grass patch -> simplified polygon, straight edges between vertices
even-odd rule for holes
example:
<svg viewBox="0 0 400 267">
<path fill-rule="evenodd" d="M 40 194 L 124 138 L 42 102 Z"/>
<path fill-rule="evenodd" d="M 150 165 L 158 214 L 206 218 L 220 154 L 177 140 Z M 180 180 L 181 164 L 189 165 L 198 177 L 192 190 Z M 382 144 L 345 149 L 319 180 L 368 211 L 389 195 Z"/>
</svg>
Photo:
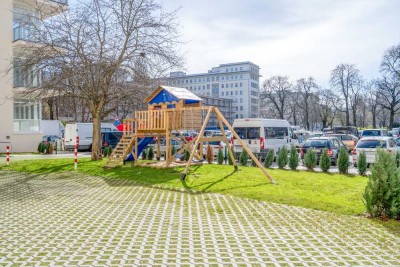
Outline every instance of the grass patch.
<svg viewBox="0 0 400 267">
<path fill-rule="evenodd" d="M 129 164 L 119 168 L 107 170 L 103 168 L 105 161 L 92 162 L 88 159 L 81 159 L 79 163 L 78 172 L 104 177 L 128 179 L 144 185 L 157 186 L 168 188 L 181 189 L 227 194 L 247 198 L 291 205 L 320 210 L 330 211 L 343 214 L 360 214 L 365 210 L 362 200 L 362 194 L 367 182 L 366 178 L 358 176 L 300 171 L 276 170 L 268 170 L 278 183 L 273 185 L 264 177 L 259 169 L 254 167 L 240 167 L 239 172 L 234 172 L 232 166 L 222 165 L 192 166 L 185 182 L 180 182 L 180 174 L 183 168 L 166 169 L 157 169 L 145 167 L 133 167 Z M 49 160 L 34 160 L 13 162 L 9 169 L 19 171 L 40 174 L 68 171 L 73 171 L 73 161 L 69 159 L 53 159 Z"/>
</svg>

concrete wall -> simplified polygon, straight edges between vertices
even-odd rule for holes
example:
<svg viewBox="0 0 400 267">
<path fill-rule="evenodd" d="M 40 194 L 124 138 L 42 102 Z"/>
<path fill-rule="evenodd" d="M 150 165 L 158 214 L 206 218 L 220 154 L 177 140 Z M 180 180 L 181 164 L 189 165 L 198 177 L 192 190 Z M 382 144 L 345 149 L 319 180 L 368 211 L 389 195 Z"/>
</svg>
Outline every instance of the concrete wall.
<svg viewBox="0 0 400 267">
<path fill-rule="evenodd" d="M 10 67 L 10 63 L 13 54 L 12 39 L 13 32 L 12 31 L 12 18 L 13 0 L 1 0 L 0 3 L 0 74 L 0 143 L 12 141 L 13 123 L 12 79 L 12 73 L 6 73 L 6 70 Z M 0 146 L 0 152 L 4 152 L 4 146 Z"/>
</svg>

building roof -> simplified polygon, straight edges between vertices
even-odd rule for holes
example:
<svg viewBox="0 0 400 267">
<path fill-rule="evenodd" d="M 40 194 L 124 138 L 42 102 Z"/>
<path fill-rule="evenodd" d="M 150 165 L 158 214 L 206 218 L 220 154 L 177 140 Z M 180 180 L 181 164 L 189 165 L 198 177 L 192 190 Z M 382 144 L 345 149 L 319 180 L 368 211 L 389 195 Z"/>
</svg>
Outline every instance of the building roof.
<svg viewBox="0 0 400 267">
<path fill-rule="evenodd" d="M 153 91 L 151 95 L 146 98 L 145 101 L 146 102 L 150 104 L 169 103 L 176 102 L 180 100 L 185 100 L 192 102 L 197 102 L 202 101 L 202 99 L 188 90 L 184 88 L 177 87 L 173 87 L 161 85 L 157 87 L 157 89 Z"/>
</svg>

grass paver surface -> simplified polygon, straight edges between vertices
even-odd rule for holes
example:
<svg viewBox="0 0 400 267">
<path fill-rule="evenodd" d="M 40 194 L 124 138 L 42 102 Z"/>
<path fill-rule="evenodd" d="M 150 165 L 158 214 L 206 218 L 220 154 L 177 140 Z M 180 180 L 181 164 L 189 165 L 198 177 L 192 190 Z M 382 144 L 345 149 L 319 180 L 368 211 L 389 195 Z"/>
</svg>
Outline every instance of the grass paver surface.
<svg viewBox="0 0 400 267">
<path fill-rule="evenodd" d="M 234 196 L 210 193 L 193 193 L 142 186 L 130 180 L 94 176 L 83 173 L 69 172 L 42 174 L 30 174 L 0 170 L 0 266 L 41 265 L 89 266 L 94 265 L 123 266 L 142 265 L 228 265 L 299 266 L 398 265 L 400 261 L 400 238 L 382 226 L 364 218 L 240 198 Z"/>
</svg>

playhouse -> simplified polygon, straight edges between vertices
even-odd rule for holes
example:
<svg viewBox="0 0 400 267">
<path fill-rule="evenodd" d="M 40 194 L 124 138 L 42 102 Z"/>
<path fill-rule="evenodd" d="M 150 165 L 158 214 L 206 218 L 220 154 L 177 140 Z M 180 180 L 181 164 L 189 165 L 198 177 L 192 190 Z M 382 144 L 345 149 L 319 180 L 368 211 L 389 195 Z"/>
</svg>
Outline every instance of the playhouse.
<svg viewBox="0 0 400 267">
<path fill-rule="evenodd" d="M 166 151 L 164 161 L 147 164 L 145 165 L 151 167 L 165 168 L 179 166 L 185 166 L 185 170 L 182 174 L 182 180 L 184 180 L 191 164 L 203 161 L 203 143 L 213 141 L 223 141 L 228 149 L 228 153 L 233 163 L 235 170 L 237 170 L 236 161 L 224 129 L 224 125 L 231 131 L 233 135 L 256 163 L 270 181 L 273 182 L 272 177 L 268 174 L 263 166 L 239 137 L 231 126 L 218 109 L 217 107 L 211 106 L 203 106 L 201 98 L 184 88 L 164 86 L 159 86 L 144 100 L 148 105 L 148 110 L 142 111 L 136 111 L 133 118 L 125 119 L 123 123 L 123 135 L 120 141 L 113 151 L 105 166 L 109 168 L 115 167 L 127 161 L 134 161 L 134 164 L 138 164 L 138 159 L 143 150 L 155 139 L 157 140 L 157 152 L 159 155 L 160 141 L 161 138 L 165 138 Z M 222 136 L 207 137 L 203 135 L 208 122 L 212 114 L 215 114 Z M 175 154 L 181 154 L 187 149 L 190 153 L 190 159 L 186 162 L 178 161 L 172 153 L 171 144 L 172 139 L 183 147 Z M 182 134 L 183 130 L 192 130 L 198 132 L 198 135 L 190 141 L 186 140 Z"/>
</svg>

